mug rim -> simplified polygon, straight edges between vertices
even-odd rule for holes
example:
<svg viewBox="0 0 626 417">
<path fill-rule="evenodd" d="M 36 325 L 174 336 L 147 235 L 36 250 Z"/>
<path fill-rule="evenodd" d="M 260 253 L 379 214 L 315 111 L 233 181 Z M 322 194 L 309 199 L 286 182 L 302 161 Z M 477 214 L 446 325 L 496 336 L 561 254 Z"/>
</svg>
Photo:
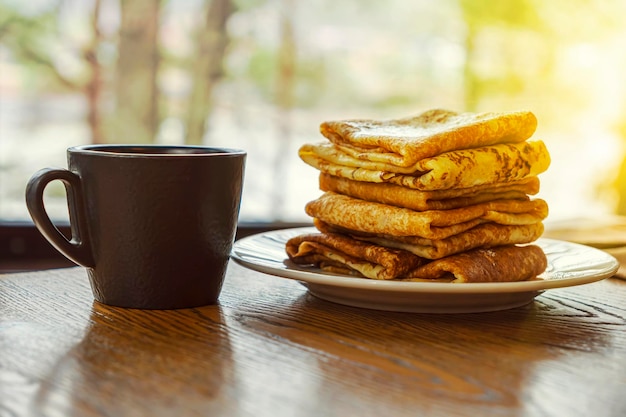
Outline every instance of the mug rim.
<svg viewBox="0 0 626 417">
<path fill-rule="evenodd" d="M 240 149 L 217 146 L 191 145 L 143 144 L 89 144 L 83 145 L 73 146 L 67 149 L 69 153 L 75 153 L 104 156 L 119 157 L 157 157 L 161 158 L 174 157 L 195 157 L 218 156 L 229 156 L 246 155 L 246 151 Z M 179 150 L 183 152 L 158 152 L 164 150 Z M 153 152 L 148 151 L 153 149 Z"/>
</svg>

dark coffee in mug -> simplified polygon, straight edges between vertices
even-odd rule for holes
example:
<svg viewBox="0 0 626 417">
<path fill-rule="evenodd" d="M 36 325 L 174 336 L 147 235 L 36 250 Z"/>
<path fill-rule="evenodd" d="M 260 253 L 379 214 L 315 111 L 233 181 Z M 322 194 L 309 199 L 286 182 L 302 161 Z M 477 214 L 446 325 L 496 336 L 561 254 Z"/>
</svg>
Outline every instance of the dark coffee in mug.
<svg viewBox="0 0 626 417">
<path fill-rule="evenodd" d="M 73 262 L 86 267 L 95 299 L 109 305 L 132 308 L 161 309 L 187 308 L 217 303 L 236 231 L 242 190 L 246 153 L 240 150 L 194 146 L 126 145 L 92 145 L 74 147 L 67 149 L 68 169 L 41 169 L 30 179 L 26 191 L 27 206 L 36 226 L 53 246 Z M 62 181 L 66 187 L 72 236 L 69 240 L 57 230 L 44 209 L 43 193 L 47 184 L 55 180 Z"/>
</svg>

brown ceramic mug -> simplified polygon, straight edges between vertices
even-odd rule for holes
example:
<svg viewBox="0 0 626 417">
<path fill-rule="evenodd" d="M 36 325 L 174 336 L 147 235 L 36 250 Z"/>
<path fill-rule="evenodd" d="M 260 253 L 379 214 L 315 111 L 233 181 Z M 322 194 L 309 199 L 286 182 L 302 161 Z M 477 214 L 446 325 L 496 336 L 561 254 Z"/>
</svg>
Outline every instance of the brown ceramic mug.
<svg viewBox="0 0 626 417">
<path fill-rule="evenodd" d="M 240 150 L 193 146 L 127 145 L 87 145 L 67 149 L 68 169 L 43 169 L 34 174 L 26 188 L 26 204 L 37 228 L 57 250 L 74 262 L 86 268 L 95 299 L 105 304 L 129 308 L 160 309 L 188 308 L 216 303 L 221 290 L 237 225 L 245 165 L 246 153 Z M 47 214 L 44 206 L 43 193 L 47 184 L 55 180 L 63 181 L 66 189 L 72 235 L 70 240 L 59 232 Z"/>
</svg>

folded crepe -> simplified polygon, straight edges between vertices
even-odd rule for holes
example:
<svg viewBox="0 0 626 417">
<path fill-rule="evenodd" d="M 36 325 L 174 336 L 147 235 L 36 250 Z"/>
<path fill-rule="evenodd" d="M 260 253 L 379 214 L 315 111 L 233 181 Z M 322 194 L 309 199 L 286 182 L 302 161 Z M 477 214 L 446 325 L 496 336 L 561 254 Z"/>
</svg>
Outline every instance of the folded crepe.
<svg viewBox="0 0 626 417">
<path fill-rule="evenodd" d="M 376 152 L 371 152 L 367 155 L 368 159 L 361 155 L 349 155 L 331 143 L 304 144 L 299 150 L 299 156 L 306 163 L 324 173 L 353 180 L 378 183 L 390 183 L 420 190 L 442 190 L 454 188 L 466 188 L 486 184 L 508 183 L 536 176 L 545 171 L 550 166 L 550 156 L 544 143 L 537 140 L 511 144 L 500 144 L 477 148 L 452 151 L 421 159 L 409 166 L 400 168 L 388 163 L 373 160 Z"/>
<path fill-rule="evenodd" d="M 430 239 L 444 239 L 470 229 L 480 224 L 489 222 L 504 225 L 526 225 L 540 223 L 548 214 L 548 207 L 545 201 L 540 199 L 528 200 L 496 200 L 448 210 L 435 210 L 419 211 L 363 200 L 332 192 L 326 192 L 317 199 L 306 204 L 305 210 L 308 215 L 324 222 L 350 230 L 376 234 L 382 234 L 396 236 L 414 236 Z"/>
<path fill-rule="evenodd" d="M 423 258 L 432 259 L 439 259 L 451 255 L 477 248 L 490 248 L 505 245 L 530 243 L 539 238 L 545 229 L 543 223 L 523 225 L 503 225 L 491 223 L 484 223 L 444 239 L 429 239 L 412 236 L 394 236 L 383 234 L 374 234 L 351 230 L 326 223 L 314 218 L 314 225 L 321 233 L 336 233 L 345 235 L 357 240 L 373 243 L 382 247 L 401 249 Z"/>
<path fill-rule="evenodd" d="M 413 117 L 382 121 L 361 119 L 323 122 L 320 127 L 321 133 L 344 153 L 362 161 L 378 162 L 399 167 L 412 167 L 419 161 L 448 151 L 481 147 L 494 144 L 523 142 L 536 131 L 537 120 L 533 113 L 527 111 L 488 113 L 459 113 L 435 108 Z"/>
<path fill-rule="evenodd" d="M 445 210 L 473 205 L 487 201 L 500 200 L 528 200 L 530 195 L 534 195 L 539 192 L 540 184 L 538 177 L 532 177 L 508 183 L 491 184 L 459 189 L 455 188 L 446 190 L 424 191 L 412 189 L 388 183 L 379 183 L 356 181 L 323 173 L 321 173 L 319 179 L 319 188 L 323 191 L 330 191 L 359 199 L 406 208 L 419 211 L 432 210 Z"/>
<path fill-rule="evenodd" d="M 503 282 L 527 280 L 536 276 L 545 270 L 547 263 L 545 255 L 539 247 L 534 245 L 520 246 L 508 245 L 490 249 L 478 249 L 450 256 L 438 260 L 430 261 L 405 251 L 377 245 L 356 240 L 341 234 L 326 233 L 322 234 L 303 234 L 290 239 L 286 245 L 287 254 L 294 263 L 302 265 L 313 265 L 328 271 L 359 275 L 370 279 L 385 280 L 399 279 L 412 281 L 421 280 L 442 280 L 448 282 Z"/>
<path fill-rule="evenodd" d="M 407 280 L 441 279 L 448 276 L 453 278 L 451 282 L 513 282 L 530 280 L 535 278 L 547 269 L 547 258 L 540 246 L 532 245 L 524 246 L 503 246 L 487 249 L 477 249 L 461 253 L 445 258 L 437 260 L 417 268 L 405 276 Z"/>
<path fill-rule="evenodd" d="M 300 235 L 290 239 L 286 244 L 286 250 L 289 257 L 293 262 L 302 265 L 314 265 L 328 271 L 352 274 L 356 272 L 364 277 L 387 280 L 402 276 L 418 266 L 425 264 L 426 260 L 403 250 L 383 247 L 370 243 L 356 240 L 344 235 L 332 233 L 318 234 L 314 233 Z"/>
</svg>

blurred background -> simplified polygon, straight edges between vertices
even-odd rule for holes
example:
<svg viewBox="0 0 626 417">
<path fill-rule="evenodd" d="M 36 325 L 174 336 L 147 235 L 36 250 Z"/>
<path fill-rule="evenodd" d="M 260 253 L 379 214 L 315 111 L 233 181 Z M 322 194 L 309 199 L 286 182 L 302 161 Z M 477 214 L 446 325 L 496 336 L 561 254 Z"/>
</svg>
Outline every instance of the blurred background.
<svg viewBox="0 0 626 417">
<path fill-rule="evenodd" d="M 296 153 L 302 143 L 322 140 L 318 127 L 322 121 L 357 117 L 383 119 L 409 116 L 434 107 L 462 111 L 532 110 L 540 122 L 534 137 L 545 141 L 552 155 L 552 166 L 542 177 L 541 197 L 549 202 L 552 219 L 626 214 L 626 170 L 623 166 L 626 133 L 626 2 L 619 0 L 437 0 L 316 0 L 308 2 L 289 0 L 0 0 L 0 222 L 30 221 L 24 202 L 24 185 L 39 167 L 66 167 L 66 147 L 90 143 L 129 143 L 198 144 L 244 148 L 249 154 L 240 220 L 259 222 L 309 221 L 303 211 L 304 203 L 318 196 L 317 171 L 301 162 Z M 63 185 L 53 183 L 46 191 L 46 203 L 53 218 L 68 218 Z"/>
</svg>

